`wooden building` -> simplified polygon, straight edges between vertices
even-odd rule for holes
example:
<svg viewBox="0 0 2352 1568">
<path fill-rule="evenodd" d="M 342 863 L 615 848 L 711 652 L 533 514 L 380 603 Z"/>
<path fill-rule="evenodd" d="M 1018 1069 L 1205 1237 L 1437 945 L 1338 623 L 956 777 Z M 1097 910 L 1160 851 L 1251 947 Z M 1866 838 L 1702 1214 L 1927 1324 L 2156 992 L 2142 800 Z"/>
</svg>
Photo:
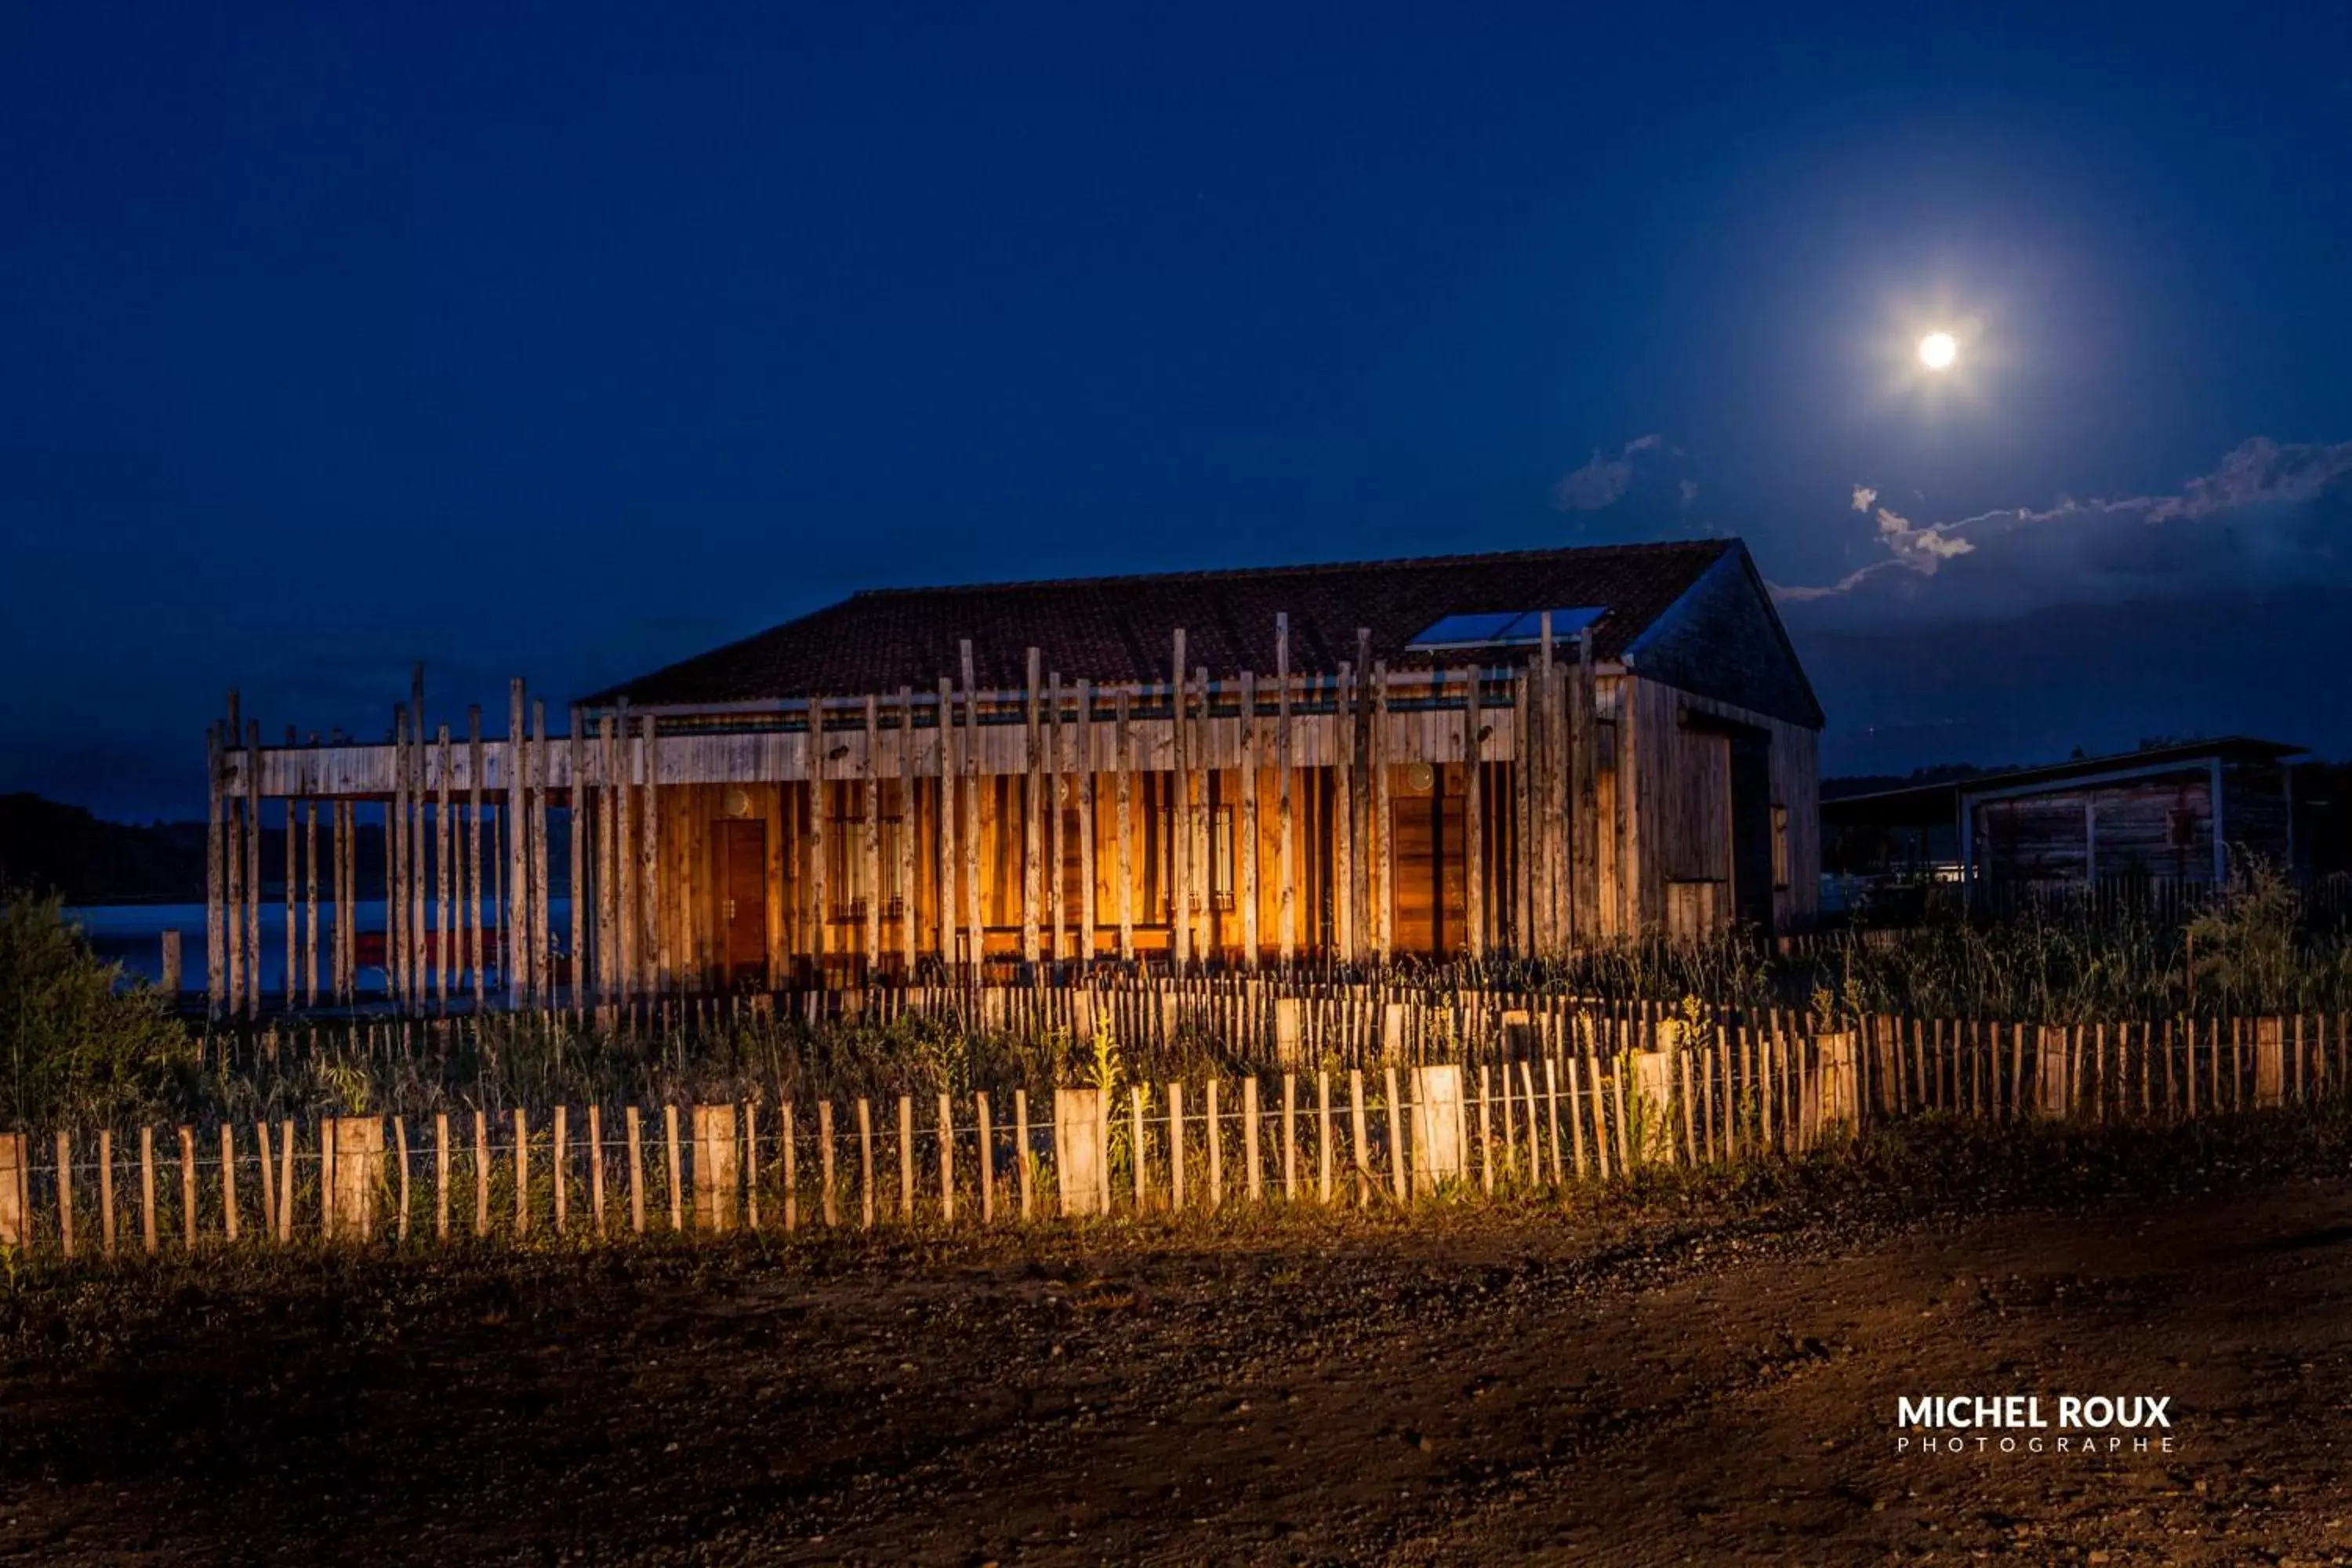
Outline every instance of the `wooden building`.
<svg viewBox="0 0 2352 1568">
<path fill-rule="evenodd" d="M 386 743 L 262 743 L 255 722 L 214 729 L 213 994 L 219 1004 L 257 1008 L 258 833 L 266 811 L 289 825 L 282 911 L 305 998 L 355 993 L 358 941 L 319 925 L 315 887 L 348 888 L 352 824 L 381 813 L 393 887 L 384 956 L 389 989 L 411 1005 L 465 995 L 540 1004 L 712 989 L 970 973 L 992 963 L 1070 968 L 1111 959 L 1199 967 L 1548 953 L 1641 931 L 1790 927 L 1811 915 L 1815 888 L 1818 705 L 1744 545 L 1713 542 L 869 593 L 581 700 L 562 733 L 514 682 L 503 738 L 433 721 L 419 679 Z"/>
<path fill-rule="evenodd" d="M 1941 877 L 1966 883 L 1979 901 L 2005 903 L 2021 893 L 2121 881 L 2210 885 L 2226 878 L 2231 854 L 2258 856 L 2300 876 L 2306 862 L 2296 829 L 2295 777 L 2303 748 L 2266 740 L 2232 737 L 2166 745 L 1832 799 L 1822 805 L 1824 833 L 1833 840 L 1832 863 L 1862 875 Z"/>
</svg>

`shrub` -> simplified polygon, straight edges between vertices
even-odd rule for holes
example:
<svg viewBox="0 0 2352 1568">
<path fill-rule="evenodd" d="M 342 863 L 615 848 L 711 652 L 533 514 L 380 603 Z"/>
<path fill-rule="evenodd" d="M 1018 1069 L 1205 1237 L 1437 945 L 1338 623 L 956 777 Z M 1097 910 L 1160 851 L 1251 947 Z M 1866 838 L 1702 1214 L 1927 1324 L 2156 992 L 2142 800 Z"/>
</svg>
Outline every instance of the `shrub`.
<svg viewBox="0 0 2352 1568">
<path fill-rule="evenodd" d="M 152 1112 L 170 1100 L 196 1067 L 196 1049 L 160 994 L 146 984 L 125 985 L 121 967 L 98 958 L 79 929 L 68 921 L 58 899 L 14 889 L 0 891 L 0 1104 L 14 1125 L 37 1121 L 118 1121 Z"/>
</svg>

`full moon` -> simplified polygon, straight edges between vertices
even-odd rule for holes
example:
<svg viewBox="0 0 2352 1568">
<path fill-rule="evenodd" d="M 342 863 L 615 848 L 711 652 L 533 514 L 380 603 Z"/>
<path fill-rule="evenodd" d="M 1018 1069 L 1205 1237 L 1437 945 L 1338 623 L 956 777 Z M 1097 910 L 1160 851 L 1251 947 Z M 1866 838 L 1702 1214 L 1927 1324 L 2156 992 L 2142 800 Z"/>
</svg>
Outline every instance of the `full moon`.
<svg viewBox="0 0 2352 1568">
<path fill-rule="evenodd" d="M 1957 353 L 1957 342 L 1949 333 L 1938 331 L 1930 334 L 1922 339 L 1918 346 L 1918 356 L 1923 364 L 1933 370 L 1943 370 L 1953 364 Z"/>
</svg>

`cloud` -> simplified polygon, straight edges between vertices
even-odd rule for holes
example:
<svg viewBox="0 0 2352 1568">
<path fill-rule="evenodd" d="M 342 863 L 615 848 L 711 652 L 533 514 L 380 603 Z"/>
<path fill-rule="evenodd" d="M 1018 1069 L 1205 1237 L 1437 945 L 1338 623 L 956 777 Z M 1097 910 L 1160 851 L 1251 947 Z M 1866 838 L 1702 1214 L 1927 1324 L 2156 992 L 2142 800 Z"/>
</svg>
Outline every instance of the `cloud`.
<svg viewBox="0 0 2352 1568">
<path fill-rule="evenodd" d="M 1700 531 L 1692 515 L 1700 487 L 1690 472 L 1686 454 L 1654 432 L 1627 442 L 1613 458 L 1595 449 L 1587 463 L 1559 479 L 1551 489 L 1553 509 L 1578 518 L 1574 531 L 1618 542 L 1686 538 Z"/>
<path fill-rule="evenodd" d="M 2064 606 L 2159 602 L 2317 585 L 2352 586 L 2352 443 L 2289 445 L 2257 437 L 2229 453 L 2212 471 L 2189 480 L 2178 493 L 2080 501 L 2065 498 L 2048 509 L 2010 508 L 1923 526 L 1878 503 L 1878 491 L 1866 484 L 1853 488 L 1853 510 L 1874 518 L 1874 539 L 1886 554 L 1830 585 L 1776 587 L 1776 595 L 1801 616 L 1831 624 L 2002 619 Z"/>
<path fill-rule="evenodd" d="M 1592 511 L 1605 509 L 1625 497 L 1636 480 L 1635 455 L 1646 452 L 1672 452 L 1659 434 L 1652 433 L 1629 442 L 1617 458 L 1605 459 L 1597 447 L 1587 464 L 1562 478 L 1554 488 L 1554 506 L 1563 511 Z"/>
</svg>

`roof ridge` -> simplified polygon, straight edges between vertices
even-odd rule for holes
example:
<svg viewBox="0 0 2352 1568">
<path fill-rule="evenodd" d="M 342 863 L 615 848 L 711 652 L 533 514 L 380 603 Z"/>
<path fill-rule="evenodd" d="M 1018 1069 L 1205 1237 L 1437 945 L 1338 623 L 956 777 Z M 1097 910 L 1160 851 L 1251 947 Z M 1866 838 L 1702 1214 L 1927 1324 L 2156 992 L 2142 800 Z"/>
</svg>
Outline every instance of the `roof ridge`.
<svg viewBox="0 0 2352 1568">
<path fill-rule="evenodd" d="M 1168 571 L 955 584 L 940 584 L 861 588 L 848 595 L 850 600 L 946 593 L 987 593 L 1129 584 L 1303 576 L 1339 573 L 1548 560 L 1606 553 L 1721 552 L 1742 542 L 1737 535 L 1704 539 L 1565 546 L 1233 568 L 1189 568 Z"/>
</svg>

